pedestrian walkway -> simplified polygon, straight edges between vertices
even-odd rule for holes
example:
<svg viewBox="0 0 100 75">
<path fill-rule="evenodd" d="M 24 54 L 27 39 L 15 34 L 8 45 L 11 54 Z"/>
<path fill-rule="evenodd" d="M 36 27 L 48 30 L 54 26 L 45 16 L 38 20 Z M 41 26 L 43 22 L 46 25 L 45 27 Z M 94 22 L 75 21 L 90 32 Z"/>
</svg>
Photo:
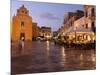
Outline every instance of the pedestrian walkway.
<svg viewBox="0 0 100 75">
<path fill-rule="evenodd" d="M 37 41 L 33 42 L 25 42 L 25 46 L 24 50 L 22 54 L 18 54 L 17 51 L 18 49 L 16 45 L 18 44 L 16 43 L 14 43 L 12 47 L 12 57 L 11 64 L 12 62 L 11 66 L 12 70 L 10 71 L 14 74 L 18 74 L 21 73 L 19 74 L 28 73 L 34 73 L 47 72 L 64 71 L 81 70 L 86 70 L 95 69 L 96 61 L 96 59 L 95 50 L 71 50 L 66 48 L 66 47 L 58 45 L 55 45 L 54 42 L 44 41 Z"/>
</svg>

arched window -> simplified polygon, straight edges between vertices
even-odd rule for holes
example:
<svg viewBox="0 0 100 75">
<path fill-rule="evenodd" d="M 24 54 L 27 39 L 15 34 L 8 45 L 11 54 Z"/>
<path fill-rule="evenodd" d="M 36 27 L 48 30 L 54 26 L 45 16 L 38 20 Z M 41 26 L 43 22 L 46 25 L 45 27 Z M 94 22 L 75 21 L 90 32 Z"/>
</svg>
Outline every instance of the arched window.
<svg viewBox="0 0 100 75">
<path fill-rule="evenodd" d="M 24 27 L 24 23 L 25 22 L 21 21 L 21 27 Z"/>
<path fill-rule="evenodd" d="M 24 11 L 22 9 L 22 13 L 24 13 Z"/>
</svg>

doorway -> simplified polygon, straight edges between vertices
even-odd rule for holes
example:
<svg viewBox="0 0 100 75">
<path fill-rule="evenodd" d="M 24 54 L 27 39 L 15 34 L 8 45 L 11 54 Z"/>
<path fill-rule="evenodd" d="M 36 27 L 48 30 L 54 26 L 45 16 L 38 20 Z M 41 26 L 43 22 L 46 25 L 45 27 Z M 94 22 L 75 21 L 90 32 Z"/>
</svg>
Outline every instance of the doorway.
<svg viewBox="0 0 100 75">
<path fill-rule="evenodd" d="M 20 33 L 20 39 L 26 40 L 25 39 L 25 33 Z"/>
</svg>

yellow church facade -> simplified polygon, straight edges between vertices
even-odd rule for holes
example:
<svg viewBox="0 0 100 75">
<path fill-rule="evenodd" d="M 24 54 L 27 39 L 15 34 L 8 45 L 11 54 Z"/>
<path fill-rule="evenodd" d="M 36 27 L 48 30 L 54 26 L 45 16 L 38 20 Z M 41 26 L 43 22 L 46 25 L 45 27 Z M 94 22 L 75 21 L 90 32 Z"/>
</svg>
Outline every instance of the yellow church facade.
<svg viewBox="0 0 100 75">
<path fill-rule="evenodd" d="M 13 16 L 12 20 L 12 24 L 11 28 L 12 26 L 11 40 L 13 41 L 17 41 L 22 38 L 24 38 L 24 40 L 28 41 L 32 41 L 32 19 L 29 15 L 29 12 L 24 6 L 23 4 L 18 10 L 17 8 L 17 12 L 15 16 Z"/>
</svg>

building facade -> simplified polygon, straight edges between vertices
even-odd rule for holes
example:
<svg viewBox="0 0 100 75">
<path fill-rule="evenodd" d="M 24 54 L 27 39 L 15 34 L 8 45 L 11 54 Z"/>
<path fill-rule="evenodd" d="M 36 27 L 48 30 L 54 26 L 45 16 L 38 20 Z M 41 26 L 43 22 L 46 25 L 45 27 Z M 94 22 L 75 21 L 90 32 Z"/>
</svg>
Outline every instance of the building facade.
<svg viewBox="0 0 100 75">
<path fill-rule="evenodd" d="M 17 41 L 22 38 L 24 38 L 24 40 L 27 40 L 32 41 L 32 19 L 30 15 L 29 17 L 29 12 L 25 7 L 23 4 L 18 10 L 17 8 L 17 12 L 16 15 L 13 16 L 12 21 L 12 27 L 11 40 L 13 41 Z"/>
<path fill-rule="evenodd" d="M 84 16 L 84 12 L 80 10 L 75 11 L 77 12 L 69 12 L 64 15 L 64 22 L 63 23 L 65 29 L 65 26 L 67 31 L 71 26 L 73 26 L 74 25 L 74 21 Z"/>
<path fill-rule="evenodd" d="M 94 32 L 96 32 L 96 7 L 92 5 L 84 5 L 84 15 L 86 19 L 85 18 L 86 21 L 84 22 L 86 22 L 84 26 L 86 28 L 92 28 L 90 29 Z"/>
<path fill-rule="evenodd" d="M 33 23 L 32 31 L 33 30 L 32 32 L 33 36 L 33 38 L 37 38 L 40 34 L 40 29 L 37 25 L 37 23 Z"/>
<path fill-rule="evenodd" d="M 66 16 L 64 18 L 64 26 L 67 25 L 67 31 L 63 33 L 65 34 L 63 35 L 66 35 L 70 37 L 69 39 L 72 40 L 74 40 L 74 42 L 78 41 L 79 42 L 89 42 L 93 41 L 93 43 L 95 39 L 96 41 L 95 37 L 96 27 L 95 19 L 96 15 L 95 10 L 95 6 L 89 5 L 84 5 L 83 8 L 84 6 L 84 10 L 82 11 L 78 10 L 75 12 L 68 12 Z"/>
<path fill-rule="evenodd" d="M 51 27 L 41 27 L 40 36 L 42 36 L 44 39 L 49 40 L 53 37 L 52 36 Z"/>
</svg>

